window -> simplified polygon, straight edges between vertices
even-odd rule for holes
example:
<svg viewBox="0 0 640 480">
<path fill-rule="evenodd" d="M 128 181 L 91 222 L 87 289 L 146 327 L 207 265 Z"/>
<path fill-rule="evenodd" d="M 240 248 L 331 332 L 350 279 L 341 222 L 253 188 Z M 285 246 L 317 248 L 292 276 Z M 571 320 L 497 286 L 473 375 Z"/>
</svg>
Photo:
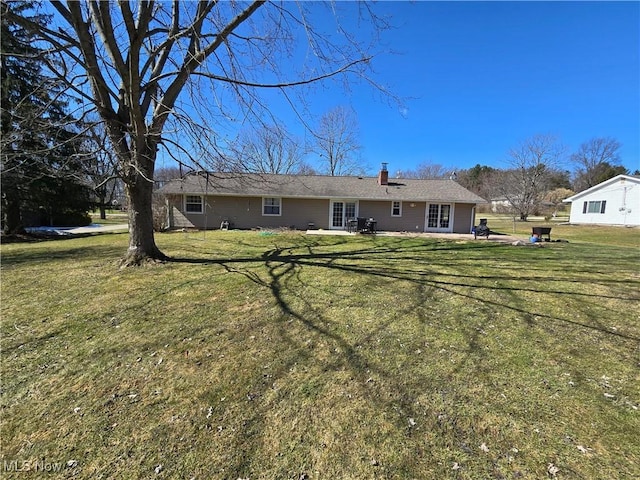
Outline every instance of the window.
<svg viewBox="0 0 640 480">
<path fill-rule="evenodd" d="M 585 201 L 583 204 L 583 214 L 590 213 L 597 213 L 604 214 L 606 207 L 606 201 L 588 201 L 590 202 Z"/>
<path fill-rule="evenodd" d="M 187 195 L 185 198 L 185 211 L 188 213 L 203 213 L 203 203 L 202 196 L 194 195 Z"/>
<path fill-rule="evenodd" d="M 356 217 L 356 203 L 354 202 L 345 202 L 345 218 L 348 220 Z"/>
<path fill-rule="evenodd" d="M 281 199 L 276 197 L 264 197 L 263 200 L 263 215 L 268 216 L 281 216 Z"/>
<path fill-rule="evenodd" d="M 402 216 L 402 202 L 398 201 L 393 201 L 392 203 L 392 207 L 391 216 L 399 217 Z"/>
</svg>

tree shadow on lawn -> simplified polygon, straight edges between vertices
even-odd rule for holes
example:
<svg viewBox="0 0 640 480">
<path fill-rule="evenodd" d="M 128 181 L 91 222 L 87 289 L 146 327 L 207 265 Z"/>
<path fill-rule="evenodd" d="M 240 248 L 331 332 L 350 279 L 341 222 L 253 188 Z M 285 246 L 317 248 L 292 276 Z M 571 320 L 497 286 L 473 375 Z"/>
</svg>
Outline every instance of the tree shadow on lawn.
<svg viewBox="0 0 640 480">
<path fill-rule="evenodd" d="M 549 268 L 536 267 L 540 275 L 510 276 L 485 272 L 497 272 L 499 268 L 491 268 L 491 261 L 502 259 L 498 250 L 514 247 L 473 243 L 469 245 L 447 241 L 410 245 L 400 241 L 339 252 L 315 252 L 314 247 L 324 248 L 329 245 L 309 242 L 302 246 L 278 247 L 265 251 L 260 256 L 219 259 L 207 259 L 171 258 L 169 262 L 224 266 L 227 271 L 243 275 L 253 282 L 269 289 L 283 312 L 289 314 L 295 314 L 284 299 L 282 291 L 295 292 L 295 286 L 288 286 L 297 271 L 305 267 L 316 267 L 369 276 L 383 280 L 402 281 L 438 289 L 465 299 L 502 309 L 508 309 L 527 318 L 538 318 L 563 322 L 634 341 L 640 341 L 639 338 L 606 328 L 594 318 L 595 325 L 578 322 L 570 318 L 551 315 L 543 311 L 532 311 L 524 306 L 509 305 L 477 295 L 478 290 L 525 292 L 567 296 L 571 298 L 609 299 L 636 302 L 640 299 L 630 288 L 625 296 L 563 290 L 552 285 L 570 282 L 585 283 L 584 275 L 589 274 L 588 282 L 592 285 L 602 285 L 640 283 L 629 280 L 621 280 L 592 277 L 592 270 L 577 269 L 572 263 L 556 262 L 554 267 L 557 274 L 549 275 Z M 397 266 L 397 261 L 410 262 L 418 266 L 423 256 L 446 251 L 483 255 L 485 248 L 491 255 L 487 258 L 482 258 L 484 265 L 478 274 L 442 273 L 430 268 L 435 266 L 452 267 L 455 262 L 466 263 L 466 259 L 448 257 L 445 262 L 430 256 L 420 271 L 403 269 Z M 264 263 L 269 275 L 269 279 L 262 279 L 258 273 L 237 266 L 249 263 Z M 494 284 L 496 282 L 510 282 L 516 285 Z M 294 253 L 302 247 L 307 253 Z M 567 272 L 576 277 L 566 279 Z M 526 266 L 527 271 L 533 270 Z"/>
<path fill-rule="evenodd" d="M 281 313 L 283 322 L 295 321 L 333 346 L 340 354 L 327 359 L 320 359 L 304 347 L 302 339 L 290 334 L 284 323 L 280 331 L 280 340 L 292 350 L 291 356 L 274 374 L 274 378 L 285 378 L 292 367 L 300 362 L 322 363 L 325 371 L 349 370 L 355 383 L 363 387 L 372 378 L 379 378 L 389 396 L 380 395 L 379 388 L 363 389 L 369 403 L 385 411 L 397 411 L 396 429 L 405 429 L 408 437 L 416 432 L 409 420 L 422 415 L 415 399 L 426 389 L 447 389 L 445 378 L 461 369 L 459 364 L 449 372 L 441 372 L 432 376 L 419 373 L 414 379 L 404 375 L 401 379 L 381 362 L 368 359 L 358 347 L 369 342 L 392 326 L 395 319 L 412 313 L 433 302 L 435 292 L 443 292 L 466 303 L 479 304 L 484 311 L 483 318 L 489 318 L 493 312 L 509 310 L 527 324 L 553 330 L 547 323 L 560 323 L 572 328 L 579 328 L 627 342 L 631 349 L 640 340 L 637 336 L 613 329 L 591 314 L 591 307 L 600 301 L 614 299 L 630 302 L 630 307 L 639 298 L 602 295 L 564 290 L 561 282 L 578 282 L 582 276 L 579 269 L 571 274 L 577 278 L 566 280 L 562 274 L 570 270 L 570 264 L 557 265 L 558 273 L 548 280 L 548 269 L 540 268 L 540 274 L 524 276 L 504 276 L 491 269 L 491 263 L 502 260 L 501 254 L 508 246 L 449 242 L 411 243 L 400 240 L 381 243 L 356 245 L 349 251 L 321 251 L 331 245 L 309 241 L 301 245 L 274 247 L 254 256 L 236 258 L 188 259 L 172 259 L 176 262 L 221 266 L 228 272 L 242 275 L 252 282 L 269 290 Z M 303 283 L 302 274 L 306 268 L 325 269 L 366 276 L 373 282 L 408 282 L 416 287 L 417 296 L 412 304 L 394 306 L 396 315 L 380 323 L 365 336 L 357 340 L 357 344 L 341 334 L 324 310 L 302 296 L 298 290 Z M 566 308 L 562 316 L 535 309 L 520 294 L 542 294 L 566 297 L 574 309 Z M 237 439 L 236 447 L 243 451 L 231 470 L 240 474 L 250 468 L 250 460 L 261 446 L 259 441 L 248 443 L 245 437 Z M 466 328 L 468 357 L 482 355 L 479 328 Z M 466 433 L 449 423 L 441 426 L 441 434 L 450 437 L 448 441 L 455 445 L 462 445 Z M 258 428 L 271 406 L 253 405 L 252 423 Z M 483 261 L 490 274 L 478 273 L 478 264 L 469 274 L 461 273 L 469 263 L 469 255 L 477 262 Z M 456 267 L 460 270 L 455 273 L 436 272 L 436 267 Z M 448 256 L 445 261 L 436 257 L 443 252 L 461 254 L 456 257 Z M 258 395 L 270 388 L 271 382 L 256 386 L 256 390 L 263 389 Z M 509 300 L 493 295 L 494 291 L 504 291 Z M 578 321 L 575 309 L 581 309 L 585 321 Z M 599 284 L 616 283 L 614 279 L 602 279 Z M 418 318 L 427 323 L 426 310 Z M 264 269 L 249 268 L 249 264 L 257 265 Z M 412 465 L 412 459 L 406 458 L 406 465 Z M 405 269 L 408 261 L 415 268 Z"/>
<path fill-rule="evenodd" d="M 450 413 L 447 422 L 435 420 L 438 406 L 417 405 L 416 398 L 428 391 L 447 400 L 447 405 L 461 404 L 468 399 L 469 392 L 463 392 L 463 399 L 447 381 L 462 368 L 461 362 L 445 371 L 416 370 L 415 375 L 407 373 L 400 376 L 381 358 L 367 355 L 360 346 L 370 344 L 392 327 L 396 319 L 411 315 L 423 324 L 435 320 L 428 306 L 437 301 L 436 293 L 440 292 L 466 303 L 478 304 L 482 310 L 480 318 L 486 320 L 494 311 L 507 309 L 529 325 L 542 325 L 553 322 L 586 329 L 601 335 L 636 343 L 640 339 L 624 332 L 612 330 L 590 315 L 590 306 L 581 307 L 590 322 L 580 322 L 570 317 L 569 309 L 561 317 L 536 310 L 521 294 L 539 293 L 576 299 L 573 306 L 577 308 L 592 295 L 564 290 L 562 275 L 542 283 L 549 270 L 540 269 L 540 274 L 502 276 L 490 265 L 502 261 L 504 249 L 514 247 L 485 243 L 427 242 L 420 243 L 403 240 L 347 242 L 340 239 L 339 245 L 349 247 L 348 251 L 336 251 L 331 243 L 308 241 L 298 245 L 283 247 L 276 246 L 249 256 L 230 258 L 172 259 L 179 263 L 221 267 L 226 272 L 243 276 L 268 291 L 282 315 L 277 326 L 279 337 L 273 343 L 274 351 L 284 351 L 278 358 L 284 360 L 270 369 L 271 379 L 258 372 L 250 385 L 245 384 L 244 423 L 237 430 L 225 429 L 231 448 L 236 450 L 225 467 L 225 478 L 245 477 L 250 471 L 260 476 L 257 465 L 251 460 L 262 456 L 264 430 L 273 408 L 288 403 L 288 398 L 278 398 L 269 402 L 260 400 L 272 392 L 274 380 L 290 378 L 292 368 L 302 364 L 330 372 L 348 371 L 371 410 L 392 416 L 393 428 L 415 443 L 398 447 L 400 460 L 394 469 L 380 474 L 400 478 L 415 477 L 416 446 L 425 442 L 417 437 L 431 427 L 442 443 L 466 451 L 470 433 Z M 328 315 L 324 307 L 303 296 L 298 289 L 314 281 L 303 277 L 305 268 L 363 276 L 371 287 L 380 282 L 407 282 L 415 287 L 415 299 L 403 305 L 393 305 L 396 314 L 387 319 L 379 319 L 367 333 L 357 338 L 340 333 L 341 329 Z M 17 256 L 12 262 L 71 258 L 77 255 L 94 255 L 118 256 L 121 245 L 69 249 L 52 255 L 44 251 L 31 256 Z M 468 346 L 466 352 L 468 369 L 480 369 L 475 361 L 483 355 L 480 325 L 464 329 Z M 309 348 L 297 334 L 301 329 L 289 329 L 290 321 L 325 341 L 335 354 L 325 358 Z M 144 299 L 143 303 L 128 308 L 152 309 L 154 301 L 170 291 L 187 287 L 193 281 L 187 279 Z M 557 266 L 558 272 L 570 272 L 576 281 L 595 281 L 604 285 L 617 280 L 590 278 L 577 268 L 572 272 L 570 262 Z M 637 298 L 594 295 L 591 303 L 613 298 L 635 302 Z M 198 328 L 205 332 L 213 326 L 209 324 L 192 329 L 188 335 L 196 337 Z M 507 295 L 509 304 L 503 302 L 491 291 L 502 291 Z M 153 351 L 156 338 L 149 338 L 148 350 Z M 201 401 L 216 401 L 213 391 Z M 221 404 L 215 406 L 217 415 L 227 407 Z M 281 477 L 292 477 L 292 471 L 283 471 Z M 530 249 L 532 260 L 540 250 Z M 437 272 L 438 267 L 447 267 L 447 273 Z M 205 378 L 206 367 L 196 373 Z M 435 415 L 425 418 L 424 408 Z M 109 312 L 101 317 L 115 315 L 119 312 Z M 443 259 L 438 254 L 452 254 Z M 176 445 L 168 438 L 169 446 Z"/>
<path fill-rule="evenodd" d="M 62 260 L 69 260 L 91 258 L 97 259 L 119 257 L 121 256 L 123 247 L 120 244 L 108 245 L 72 246 L 68 244 L 73 242 L 76 238 L 72 239 L 64 240 L 66 248 L 55 248 L 53 242 L 44 242 L 33 248 L 21 249 L 14 251 L 2 250 L 2 266 L 5 267 L 19 265 L 25 263 L 44 263 Z"/>
</svg>

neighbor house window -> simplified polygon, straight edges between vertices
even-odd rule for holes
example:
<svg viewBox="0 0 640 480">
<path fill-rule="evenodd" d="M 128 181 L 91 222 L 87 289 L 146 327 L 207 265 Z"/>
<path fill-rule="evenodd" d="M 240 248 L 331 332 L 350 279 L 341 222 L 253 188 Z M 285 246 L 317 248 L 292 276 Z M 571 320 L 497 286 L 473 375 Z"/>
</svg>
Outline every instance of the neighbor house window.
<svg viewBox="0 0 640 480">
<path fill-rule="evenodd" d="M 583 204 L 583 214 L 590 213 L 597 213 L 604 214 L 606 206 L 606 201 L 589 201 L 588 203 L 586 200 Z"/>
<path fill-rule="evenodd" d="M 277 197 L 264 197 L 263 200 L 263 215 L 267 216 L 271 215 L 272 216 L 281 216 L 281 199 Z"/>
<path fill-rule="evenodd" d="M 391 215 L 397 217 L 403 216 L 402 215 L 402 202 L 398 201 L 393 201 L 392 204 L 392 208 Z"/>
<path fill-rule="evenodd" d="M 202 196 L 196 195 L 187 195 L 185 198 L 185 211 L 188 213 L 203 213 L 203 201 Z"/>
</svg>

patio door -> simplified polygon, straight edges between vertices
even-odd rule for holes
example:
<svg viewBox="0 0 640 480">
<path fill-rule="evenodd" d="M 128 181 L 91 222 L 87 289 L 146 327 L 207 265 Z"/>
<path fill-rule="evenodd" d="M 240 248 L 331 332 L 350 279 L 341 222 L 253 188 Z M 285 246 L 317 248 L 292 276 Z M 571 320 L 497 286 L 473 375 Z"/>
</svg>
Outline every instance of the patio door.
<svg viewBox="0 0 640 480">
<path fill-rule="evenodd" d="M 347 221 L 351 218 L 355 218 L 357 214 L 357 203 L 353 201 L 337 200 L 331 200 L 330 223 L 330 229 L 346 229 Z"/>
<path fill-rule="evenodd" d="M 452 232 L 452 206 L 449 204 L 429 204 L 427 210 L 426 231 L 437 232 Z"/>
</svg>

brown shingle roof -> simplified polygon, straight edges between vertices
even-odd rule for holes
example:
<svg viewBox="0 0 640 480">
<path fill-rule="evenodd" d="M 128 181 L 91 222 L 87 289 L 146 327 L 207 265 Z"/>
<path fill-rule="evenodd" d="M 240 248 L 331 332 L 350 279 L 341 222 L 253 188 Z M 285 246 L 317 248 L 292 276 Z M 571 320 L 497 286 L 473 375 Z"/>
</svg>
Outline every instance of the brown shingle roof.
<svg viewBox="0 0 640 480">
<path fill-rule="evenodd" d="M 389 179 L 388 185 L 378 185 L 378 177 L 284 175 L 264 174 L 202 173 L 186 175 L 183 179 L 173 180 L 164 185 L 159 191 L 166 194 L 179 194 L 237 196 L 267 196 L 297 198 L 345 198 L 365 200 L 437 201 L 442 202 L 475 203 L 488 203 L 484 199 L 466 189 L 454 181 L 446 179 Z"/>
</svg>

